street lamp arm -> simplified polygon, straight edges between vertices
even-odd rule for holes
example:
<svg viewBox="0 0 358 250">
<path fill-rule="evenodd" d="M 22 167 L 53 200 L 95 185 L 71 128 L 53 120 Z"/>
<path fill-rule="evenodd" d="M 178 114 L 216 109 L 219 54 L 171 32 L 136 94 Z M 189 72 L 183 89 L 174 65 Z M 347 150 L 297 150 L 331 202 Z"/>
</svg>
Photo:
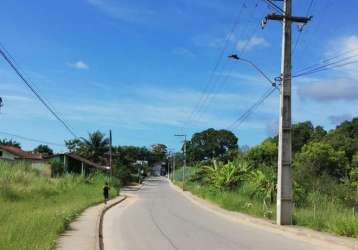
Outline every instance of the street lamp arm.
<svg viewBox="0 0 358 250">
<path fill-rule="evenodd" d="M 258 66 L 251 61 L 237 56 L 236 54 L 232 54 L 234 55 L 230 55 L 229 58 L 243 62 L 248 64 L 255 68 L 272 86 L 276 86 L 276 83 L 269 78 Z"/>
</svg>

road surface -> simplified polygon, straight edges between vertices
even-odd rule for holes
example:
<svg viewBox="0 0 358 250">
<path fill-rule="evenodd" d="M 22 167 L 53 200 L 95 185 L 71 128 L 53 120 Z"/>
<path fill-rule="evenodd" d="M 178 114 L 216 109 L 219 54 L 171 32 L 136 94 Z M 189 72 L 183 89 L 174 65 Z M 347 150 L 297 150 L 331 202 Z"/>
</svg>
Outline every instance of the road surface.
<svg viewBox="0 0 358 250">
<path fill-rule="evenodd" d="M 167 180 L 163 178 L 153 178 L 145 181 L 143 188 L 136 192 L 127 192 L 133 194 L 126 201 L 114 207 L 107 212 L 104 218 L 104 226 L 103 230 L 105 250 L 210 250 L 232 250 L 237 249 L 241 250 L 252 249 L 295 250 L 302 249 L 306 250 L 327 249 L 311 243 L 290 237 L 283 233 L 279 233 L 268 230 L 263 230 L 249 224 L 243 224 L 230 220 L 197 206 L 171 187 Z"/>
</svg>

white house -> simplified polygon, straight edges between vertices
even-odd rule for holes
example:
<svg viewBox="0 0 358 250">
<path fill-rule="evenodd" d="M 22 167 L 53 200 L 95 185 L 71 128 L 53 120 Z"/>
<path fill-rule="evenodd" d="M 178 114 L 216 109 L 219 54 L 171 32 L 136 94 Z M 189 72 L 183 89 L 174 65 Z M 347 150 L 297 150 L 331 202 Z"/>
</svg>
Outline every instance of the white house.
<svg viewBox="0 0 358 250">
<path fill-rule="evenodd" d="M 36 154 L 31 151 L 25 151 L 20 148 L 12 146 L 6 145 L 0 145 L 0 160 L 16 161 L 17 160 L 26 162 L 30 164 L 34 168 L 40 169 L 44 167 L 47 161 L 40 154 Z"/>
</svg>

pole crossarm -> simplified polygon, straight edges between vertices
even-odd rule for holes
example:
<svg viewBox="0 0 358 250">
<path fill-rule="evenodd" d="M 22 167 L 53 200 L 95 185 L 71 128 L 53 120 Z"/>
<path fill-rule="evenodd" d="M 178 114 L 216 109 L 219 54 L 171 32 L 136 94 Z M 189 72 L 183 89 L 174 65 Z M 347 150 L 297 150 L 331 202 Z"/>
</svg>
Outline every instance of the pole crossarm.
<svg viewBox="0 0 358 250">
<path fill-rule="evenodd" d="M 280 15 L 273 13 L 274 14 L 270 14 L 265 17 L 266 20 L 272 20 L 279 21 L 288 20 L 293 22 L 302 23 L 306 24 L 307 23 L 311 20 L 313 16 L 306 17 L 294 16 L 284 15 Z"/>
</svg>

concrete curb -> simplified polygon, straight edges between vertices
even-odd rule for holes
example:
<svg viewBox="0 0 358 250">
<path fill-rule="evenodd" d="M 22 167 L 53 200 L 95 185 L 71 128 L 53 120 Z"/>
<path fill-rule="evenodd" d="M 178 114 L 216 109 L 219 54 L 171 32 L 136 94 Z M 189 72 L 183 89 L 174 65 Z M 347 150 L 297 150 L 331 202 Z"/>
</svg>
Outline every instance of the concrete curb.
<svg viewBox="0 0 358 250">
<path fill-rule="evenodd" d="M 336 236 L 329 234 L 330 233 L 321 232 L 306 228 L 297 226 L 279 226 L 275 224 L 268 220 L 257 218 L 243 213 L 226 210 L 211 202 L 194 195 L 188 191 L 184 191 L 169 180 L 170 186 L 175 190 L 186 198 L 193 203 L 211 212 L 223 217 L 227 219 L 236 221 L 240 223 L 246 223 L 261 229 L 268 230 L 275 233 L 288 235 L 290 237 L 298 239 L 320 245 L 324 244 L 327 248 L 325 249 L 332 249 L 336 250 L 341 249 L 347 249 L 358 250 L 358 240 L 352 238 Z"/>
<path fill-rule="evenodd" d="M 97 229 L 98 235 L 97 233 L 97 238 L 96 242 L 97 242 L 96 246 L 96 250 L 104 250 L 103 233 L 103 219 L 106 212 L 107 211 L 114 206 L 118 204 L 127 199 L 127 197 L 125 194 L 120 200 L 116 201 L 109 205 L 104 207 L 100 213 L 100 214 L 97 220 Z"/>
<path fill-rule="evenodd" d="M 104 207 L 100 213 L 97 219 L 97 229 L 96 231 L 98 232 L 96 242 L 96 250 L 104 250 L 103 233 L 103 222 L 105 213 L 111 208 L 120 203 L 128 198 L 128 196 L 127 195 L 123 195 L 123 196 L 120 200 L 116 201 L 109 205 Z M 130 191 L 138 191 L 143 187 L 143 183 L 136 187 L 135 188 Z"/>
</svg>

